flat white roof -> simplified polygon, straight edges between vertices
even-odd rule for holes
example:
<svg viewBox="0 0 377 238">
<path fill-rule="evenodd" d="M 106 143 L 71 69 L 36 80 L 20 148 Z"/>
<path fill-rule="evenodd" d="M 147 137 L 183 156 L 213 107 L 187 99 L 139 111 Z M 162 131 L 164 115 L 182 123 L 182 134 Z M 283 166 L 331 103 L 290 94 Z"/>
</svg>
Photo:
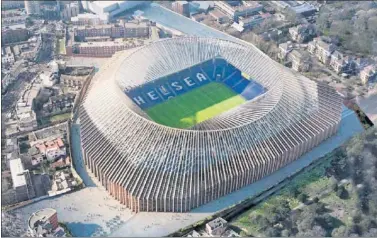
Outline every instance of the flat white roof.
<svg viewBox="0 0 377 238">
<path fill-rule="evenodd" d="M 12 180 L 13 182 L 13 187 L 15 188 L 26 185 L 26 179 L 24 173 L 23 175 L 24 168 L 22 162 L 20 158 L 16 159 L 14 159 L 9 161 L 10 168 Z"/>
<path fill-rule="evenodd" d="M 109 6 L 111 6 L 115 4 L 117 4 L 125 2 L 126 1 L 94 1 L 93 3 L 100 7 L 105 8 Z"/>
</svg>

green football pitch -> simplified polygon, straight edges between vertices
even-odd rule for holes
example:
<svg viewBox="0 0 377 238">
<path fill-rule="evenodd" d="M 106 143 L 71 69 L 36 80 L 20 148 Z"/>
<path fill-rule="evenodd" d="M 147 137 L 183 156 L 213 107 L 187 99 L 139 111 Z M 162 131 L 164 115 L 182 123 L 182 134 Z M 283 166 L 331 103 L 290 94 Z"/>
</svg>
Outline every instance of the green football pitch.
<svg viewBox="0 0 377 238">
<path fill-rule="evenodd" d="M 215 82 L 212 82 L 208 84 L 171 99 L 146 110 L 147 113 L 151 119 L 160 124 L 176 128 L 190 128 L 196 124 L 204 121 L 222 113 L 243 103 L 246 101 L 243 97 L 237 94 L 223 84 Z"/>
</svg>

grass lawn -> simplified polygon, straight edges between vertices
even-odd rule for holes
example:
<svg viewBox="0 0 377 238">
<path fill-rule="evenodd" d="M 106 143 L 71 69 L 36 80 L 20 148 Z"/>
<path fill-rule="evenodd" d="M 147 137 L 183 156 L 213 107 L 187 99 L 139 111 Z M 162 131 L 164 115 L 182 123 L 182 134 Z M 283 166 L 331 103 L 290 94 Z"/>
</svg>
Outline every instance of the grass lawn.
<svg viewBox="0 0 377 238">
<path fill-rule="evenodd" d="M 61 114 L 50 117 L 50 122 L 58 121 L 63 120 L 67 120 L 71 117 L 71 113 L 63 113 L 65 114 Z"/>
<path fill-rule="evenodd" d="M 65 43 L 65 38 L 61 39 L 60 38 L 57 42 L 57 47 L 59 51 L 59 54 L 66 54 Z"/>
<path fill-rule="evenodd" d="M 168 126 L 178 128 L 188 128 L 193 126 L 198 123 L 202 122 L 220 114 L 245 102 L 246 100 L 241 96 L 237 94 L 223 84 L 215 82 L 213 82 L 193 90 L 180 96 L 171 99 L 146 110 L 147 114 L 156 122 Z"/>
</svg>

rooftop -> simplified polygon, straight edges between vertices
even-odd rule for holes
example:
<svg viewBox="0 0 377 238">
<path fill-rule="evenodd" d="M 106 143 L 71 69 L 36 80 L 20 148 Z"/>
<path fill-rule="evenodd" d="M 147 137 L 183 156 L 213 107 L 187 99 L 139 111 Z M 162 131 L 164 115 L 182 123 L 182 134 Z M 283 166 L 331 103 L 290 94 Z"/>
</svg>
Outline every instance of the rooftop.
<svg viewBox="0 0 377 238">
<path fill-rule="evenodd" d="M 10 168 L 11 174 L 12 175 L 13 187 L 15 188 L 26 185 L 26 179 L 24 173 L 23 175 L 24 169 L 22 162 L 20 158 L 16 159 L 14 159 L 9 161 Z"/>
<path fill-rule="evenodd" d="M 55 214 L 56 212 L 56 210 L 51 208 L 44 208 L 46 209 L 42 209 L 32 214 L 29 219 L 28 222 L 29 227 L 33 229 L 34 227 L 35 229 L 38 222 L 45 223 L 49 220 L 49 218 Z"/>
<path fill-rule="evenodd" d="M 140 42 L 144 42 L 142 40 L 124 41 L 120 40 L 109 41 L 101 42 L 84 42 L 79 44 L 81 48 L 82 47 L 108 47 L 120 45 L 130 45 L 137 44 L 135 45 L 140 45 L 144 44 Z"/>
<path fill-rule="evenodd" d="M 227 17 L 225 14 L 216 9 L 212 11 L 210 11 L 210 14 L 214 17 L 219 18 L 223 17 Z"/>
<path fill-rule="evenodd" d="M 223 226 L 227 224 L 227 221 L 220 217 L 217 218 L 207 223 L 207 225 L 211 227 L 211 229 L 215 229 L 219 227 L 225 227 Z"/>
<path fill-rule="evenodd" d="M 95 4 L 100 7 L 103 8 L 105 8 L 111 6 L 115 4 L 119 4 L 124 2 L 126 1 L 95 1 Z"/>
</svg>

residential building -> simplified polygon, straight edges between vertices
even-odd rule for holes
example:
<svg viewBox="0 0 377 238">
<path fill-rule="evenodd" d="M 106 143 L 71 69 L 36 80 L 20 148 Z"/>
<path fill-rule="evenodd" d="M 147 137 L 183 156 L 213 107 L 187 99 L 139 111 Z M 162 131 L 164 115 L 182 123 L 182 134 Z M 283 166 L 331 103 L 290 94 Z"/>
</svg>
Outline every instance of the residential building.
<svg viewBox="0 0 377 238">
<path fill-rule="evenodd" d="M 43 5 L 41 8 L 41 15 L 43 15 L 43 18 L 46 19 L 51 20 L 55 20 L 60 18 L 60 15 L 58 5 Z"/>
<path fill-rule="evenodd" d="M 223 1 L 215 1 L 215 7 L 225 14 L 231 19 L 237 22 L 239 17 L 246 17 L 251 16 L 257 13 L 262 10 L 263 10 L 263 5 L 260 4 L 256 2 L 251 2 L 247 7 L 246 5 L 232 6 L 227 2 Z"/>
<path fill-rule="evenodd" d="M 317 47 L 316 42 L 316 40 L 312 40 L 314 41 L 309 42 L 307 46 L 307 48 L 308 52 L 314 55 L 315 54 L 316 54 Z"/>
<path fill-rule="evenodd" d="M 15 62 L 15 58 L 13 52 L 11 50 L 10 46 L 6 46 L 8 47 L 3 47 L 2 49 L 1 60 L 2 64 L 13 64 Z"/>
<path fill-rule="evenodd" d="M 89 13 L 84 13 L 82 14 L 78 14 L 77 16 L 73 17 L 71 17 L 71 21 L 73 25 L 78 26 L 88 26 L 103 25 L 108 23 L 108 18 L 102 15 L 97 15 Z"/>
<path fill-rule="evenodd" d="M 335 48 L 335 46 L 331 43 L 327 43 L 321 40 L 317 42 L 317 57 L 320 61 L 326 65 L 328 65 L 330 61 L 330 57 L 333 52 L 334 52 Z"/>
<path fill-rule="evenodd" d="M 25 6 L 24 1 L 14 0 L 8 0 L 4 1 L 1 1 L 1 6 L 2 10 L 13 9 L 20 8 L 24 8 Z"/>
<path fill-rule="evenodd" d="M 71 160 L 69 156 L 68 156 L 65 158 L 61 157 L 61 158 L 54 162 L 50 164 L 50 168 L 55 169 L 60 169 L 68 167 L 71 165 Z"/>
<path fill-rule="evenodd" d="M 72 189 L 70 188 L 77 185 L 77 184 L 74 177 L 73 177 L 71 173 L 66 170 L 62 170 L 55 172 L 53 176 L 51 191 L 49 191 L 49 194 L 55 194 L 68 191 Z"/>
<path fill-rule="evenodd" d="M 48 71 L 44 72 L 39 76 L 42 81 L 43 86 L 47 87 L 51 87 L 57 83 L 59 79 L 59 75 L 56 73 L 51 71 Z"/>
<path fill-rule="evenodd" d="M 198 14 L 191 15 L 191 19 L 195 21 L 199 22 L 203 21 L 206 17 L 206 14 L 202 13 L 198 13 Z"/>
<path fill-rule="evenodd" d="M 20 158 L 17 159 L 14 159 L 9 161 L 10 170 L 12 178 L 13 188 L 15 190 L 17 203 L 18 202 L 19 202 L 31 199 L 35 196 L 35 194 L 30 177 L 29 171 L 24 169 L 22 162 Z"/>
<path fill-rule="evenodd" d="M 63 94 L 55 96 L 50 97 L 48 102 L 43 105 L 43 111 L 45 115 L 47 115 L 59 113 L 69 112 L 73 106 L 76 95 L 77 94 L 69 93 L 65 93 L 67 94 Z"/>
<path fill-rule="evenodd" d="M 172 9 L 176 12 L 184 16 L 189 17 L 190 15 L 190 6 L 188 2 L 186 1 L 176 1 L 172 3 Z"/>
<path fill-rule="evenodd" d="M 326 65 L 328 65 L 330 62 L 331 56 L 335 49 L 336 48 L 334 44 L 325 42 L 320 38 L 314 38 L 314 40 L 308 44 L 308 50 L 311 54 L 315 54 L 319 61 Z"/>
<path fill-rule="evenodd" d="M 34 112 L 35 111 L 29 111 L 21 114 L 17 114 L 18 120 L 19 130 L 22 131 L 28 131 L 36 129 L 38 126 L 36 116 Z"/>
<path fill-rule="evenodd" d="M 6 45 L 7 44 L 20 42 L 28 40 L 30 36 L 30 31 L 25 28 L 9 29 L 11 28 L 4 28 L 3 27 L 1 36 L 1 41 L 2 45 Z"/>
<path fill-rule="evenodd" d="M 271 30 L 270 30 L 259 35 L 259 37 L 265 41 L 273 41 L 277 42 L 283 34 L 283 32 L 282 31 L 275 28 Z"/>
<path fill-rule="evenodd" d="M 279 52 L 278 57 L 283 60 L 286 60 L 288 55 L 292 50 L 293 49 L 293 45 L 292 42 L 288 41 L 288 42 L 280 44 L 279 45 Z"/>
<path fill-rule="evenodd" d="M 360 71 L 360 78 L 363 84 L 367 84 L 371 78 L 376 77 L 377 75 L 377 66 L 375 65 L 369 65 Z"/>
<path fill-rule="evenodd" d="M 41 48 L 42 44 L 41 36 L 39 36 L 35 42 L 28 42 L 17 47 L 18 49 L 16 50 L 18 53 L 21 52 L 19 56 L 21 57 L 18 57 L 27 60 L 32 60 L 36 57 L 38 53 Z"/>
<path fill-rule="evenodd" d="M 77 41 L 84 41 L 86 37 L 99 37 L 108 36 L 112 37 L 112 32 L 111 28 L 114 26 L 110 25 L 98 25 L 96 26 L 82 26 L 75 28 L 74 29 L 74 36 Z"/>
<path fill-rule="evenodd" d="M 271 4 L 278 8 L 279 10 L 288 9 L 292 10 L 293 11 L 297 14 L 301 14 L 305 16 L 309 16 L 314 14 L 317 10 L 315 7 L 308 3 L 304 1 L 271 1 Z"/>
<path fill-rule="evenodd" d="M 48 161 L 54 161 L 58 158 L 62 157 L 66 157 L 66 148 L 61 138 L 57 138 L 57 139 L 41 142 L 33 143 L 33 146 L 38 149 L 39 153 L 46 157 Z"/>
<path fill-rule="evenodd" d="M 63 228 L 59 226 L 58 218 L 56 210 L 51 208 L 46 208 L 38 211 L 32 214 L 28 220 L 28 230 L 32 237 L 61 237 L 65 236 L 65 232 Z"/>
<path fill-rule="evenodd" d="M 186 235 L 186 237 L 201 237 L 200 232 L 199 234 L 196 230 L 192 230 L 189 234 Z"/>
<path fill-rule="evenodd" d="M 131 22 L 124 22 L 124 29 L 125 27 L 124 34 L 123 38 L 148 38 L 150 33 L 150 29 L 149 24 L 148 22 L 135 22 L 129 21 Z"/>
<path fill-rule="evenodd" d="M 228 225 L 227 221 L 220 217 L 211 221 L 206 224 L 206 231 L 209 235 L 214 236 L 221 236 L 227 229 Z"/>
<path fill-rule="evenodd" d="M 316 29 L 314 25 L 312 24 L 302 24 L 297 26 L 289 28 L 289 32 L 292 39 L 293 40 L 299 43 L 301 43 L 309 41 L 314 37 L 316 36 Z"/>
<path fill-rule="evenodd" d="M 308 57 L 305 57 L 300 51 L 296 50 L 292 50 L 288 55 L 288 59 L 292 62 L 292 69 L 299 72 L 305 72 L 309 71 L 310 67 L 311 67 L 311 63 Z"/>
<path fill-rule="evenodd" d="M 365 58 L 357 57 L 354 61 L 354 67 L 356 72 L 360 72 L 363 69 L 370 64 L 369 60 Z"/>
<path fill-rule="evenodd" d="M 86 37 L 101 37 L 124 38 L 145 38 L 149 37 L 149 24 L 146 22 L 125 22 L 121 21 L 120 24 L 107 25 L 89 26 L 80 26 L 74 29 L 74 33 L 75 39 L 81 41 L 86 39 Z"/>
<path fill-rule="evenodd" d="M 34 146 L 30 148 L 28 152 L 31 158 L 31 162 L 32 166 L 37 166 L 43 162 L 44 158 L 44 156 L 39 150 L 36 146 Z"/>
<path fill-rule="evenodd" d="M 230 21 L 230 19 L 227 15 L 220 11 L 216 9 L 209 12 L 209 14 L 220 24 L 222 24 Z"/>
<path fill-rule="evenodd" d="M 74 17 L 78 16 L 79 12 L 79 6 L 78 2 L 74 2 L 66 4 L 65 3 L 63 10 L 61 12 L 61 16 L 62 20 L 66 21 L 71 20 L 72 17 Z"/>
<path fill-rule="evenodd" d="M 246 29 L 248 28 L 252 28 L 260 24 L 266 19 L 270 17 L 271 15 L 267 13 L 267 14 L 256 15 L 248 17 L 239 17 L 239 19 L 238 21 L 240 26 Z"/>
<path fill-rule="evenodd" d="M 10 28 L 15 25 L 17 25 L 17 27 L 21 25 L 22 27 L 26 24 L 25 23 L 27 16 L 25 15 L 15 15 L 17 16 L 2 17 L 1 22 L 3 27 L 10 27 Z"/>
<path fill-rule="evenodd" d="M 204 13 L 208 13 L 208 11 L 214 7 L 214 2 L 212 1 L 190 1 L 190 11 L 191 17 L 194 14 Z"/>
<path fill-rule="evenodd" d="M 72 88 L 72 87 L 74 88 L 81 89 L 81 88 L 85 81 L 86 80 L 81 77 L 77 77 L 73 76 L 62 75 L 60 79 L 60 83 L 64 85 L 65 86 Z"/>
<path fill-rule="evenodd" d="M 144 45 L 144 41 L 142 40 L 136 40 L 138 39 L 133 40 L 123 41 L 123 39 L 118 39 L 114 41 L 98 42 L 87 42 L 74 44 L 71 48 L 67 48 L 67 55 L 71 55 L 76 54 L 85 55 L 91 57 L 111 57 L 115 52 L 124 50 Z"/>
<path fill-rule="evenodd" d="M 334 51 L 332 55 L 331 54 L 330 65 L 335 72 L 339 74 L 340 73 L 346 72 L 350 72 L 352 69 L 353 62 L 350 56 L 345 56 L 341 53 L 338 51 Z"/>
<path fill-rule="evenodd" d="M 24 3 L 27 14 L 28 15 L 39 15 L 41 14 L 41 10 L 40 5 L 41 1 L 29 0 L 25 0 Z"/>
</svg>

